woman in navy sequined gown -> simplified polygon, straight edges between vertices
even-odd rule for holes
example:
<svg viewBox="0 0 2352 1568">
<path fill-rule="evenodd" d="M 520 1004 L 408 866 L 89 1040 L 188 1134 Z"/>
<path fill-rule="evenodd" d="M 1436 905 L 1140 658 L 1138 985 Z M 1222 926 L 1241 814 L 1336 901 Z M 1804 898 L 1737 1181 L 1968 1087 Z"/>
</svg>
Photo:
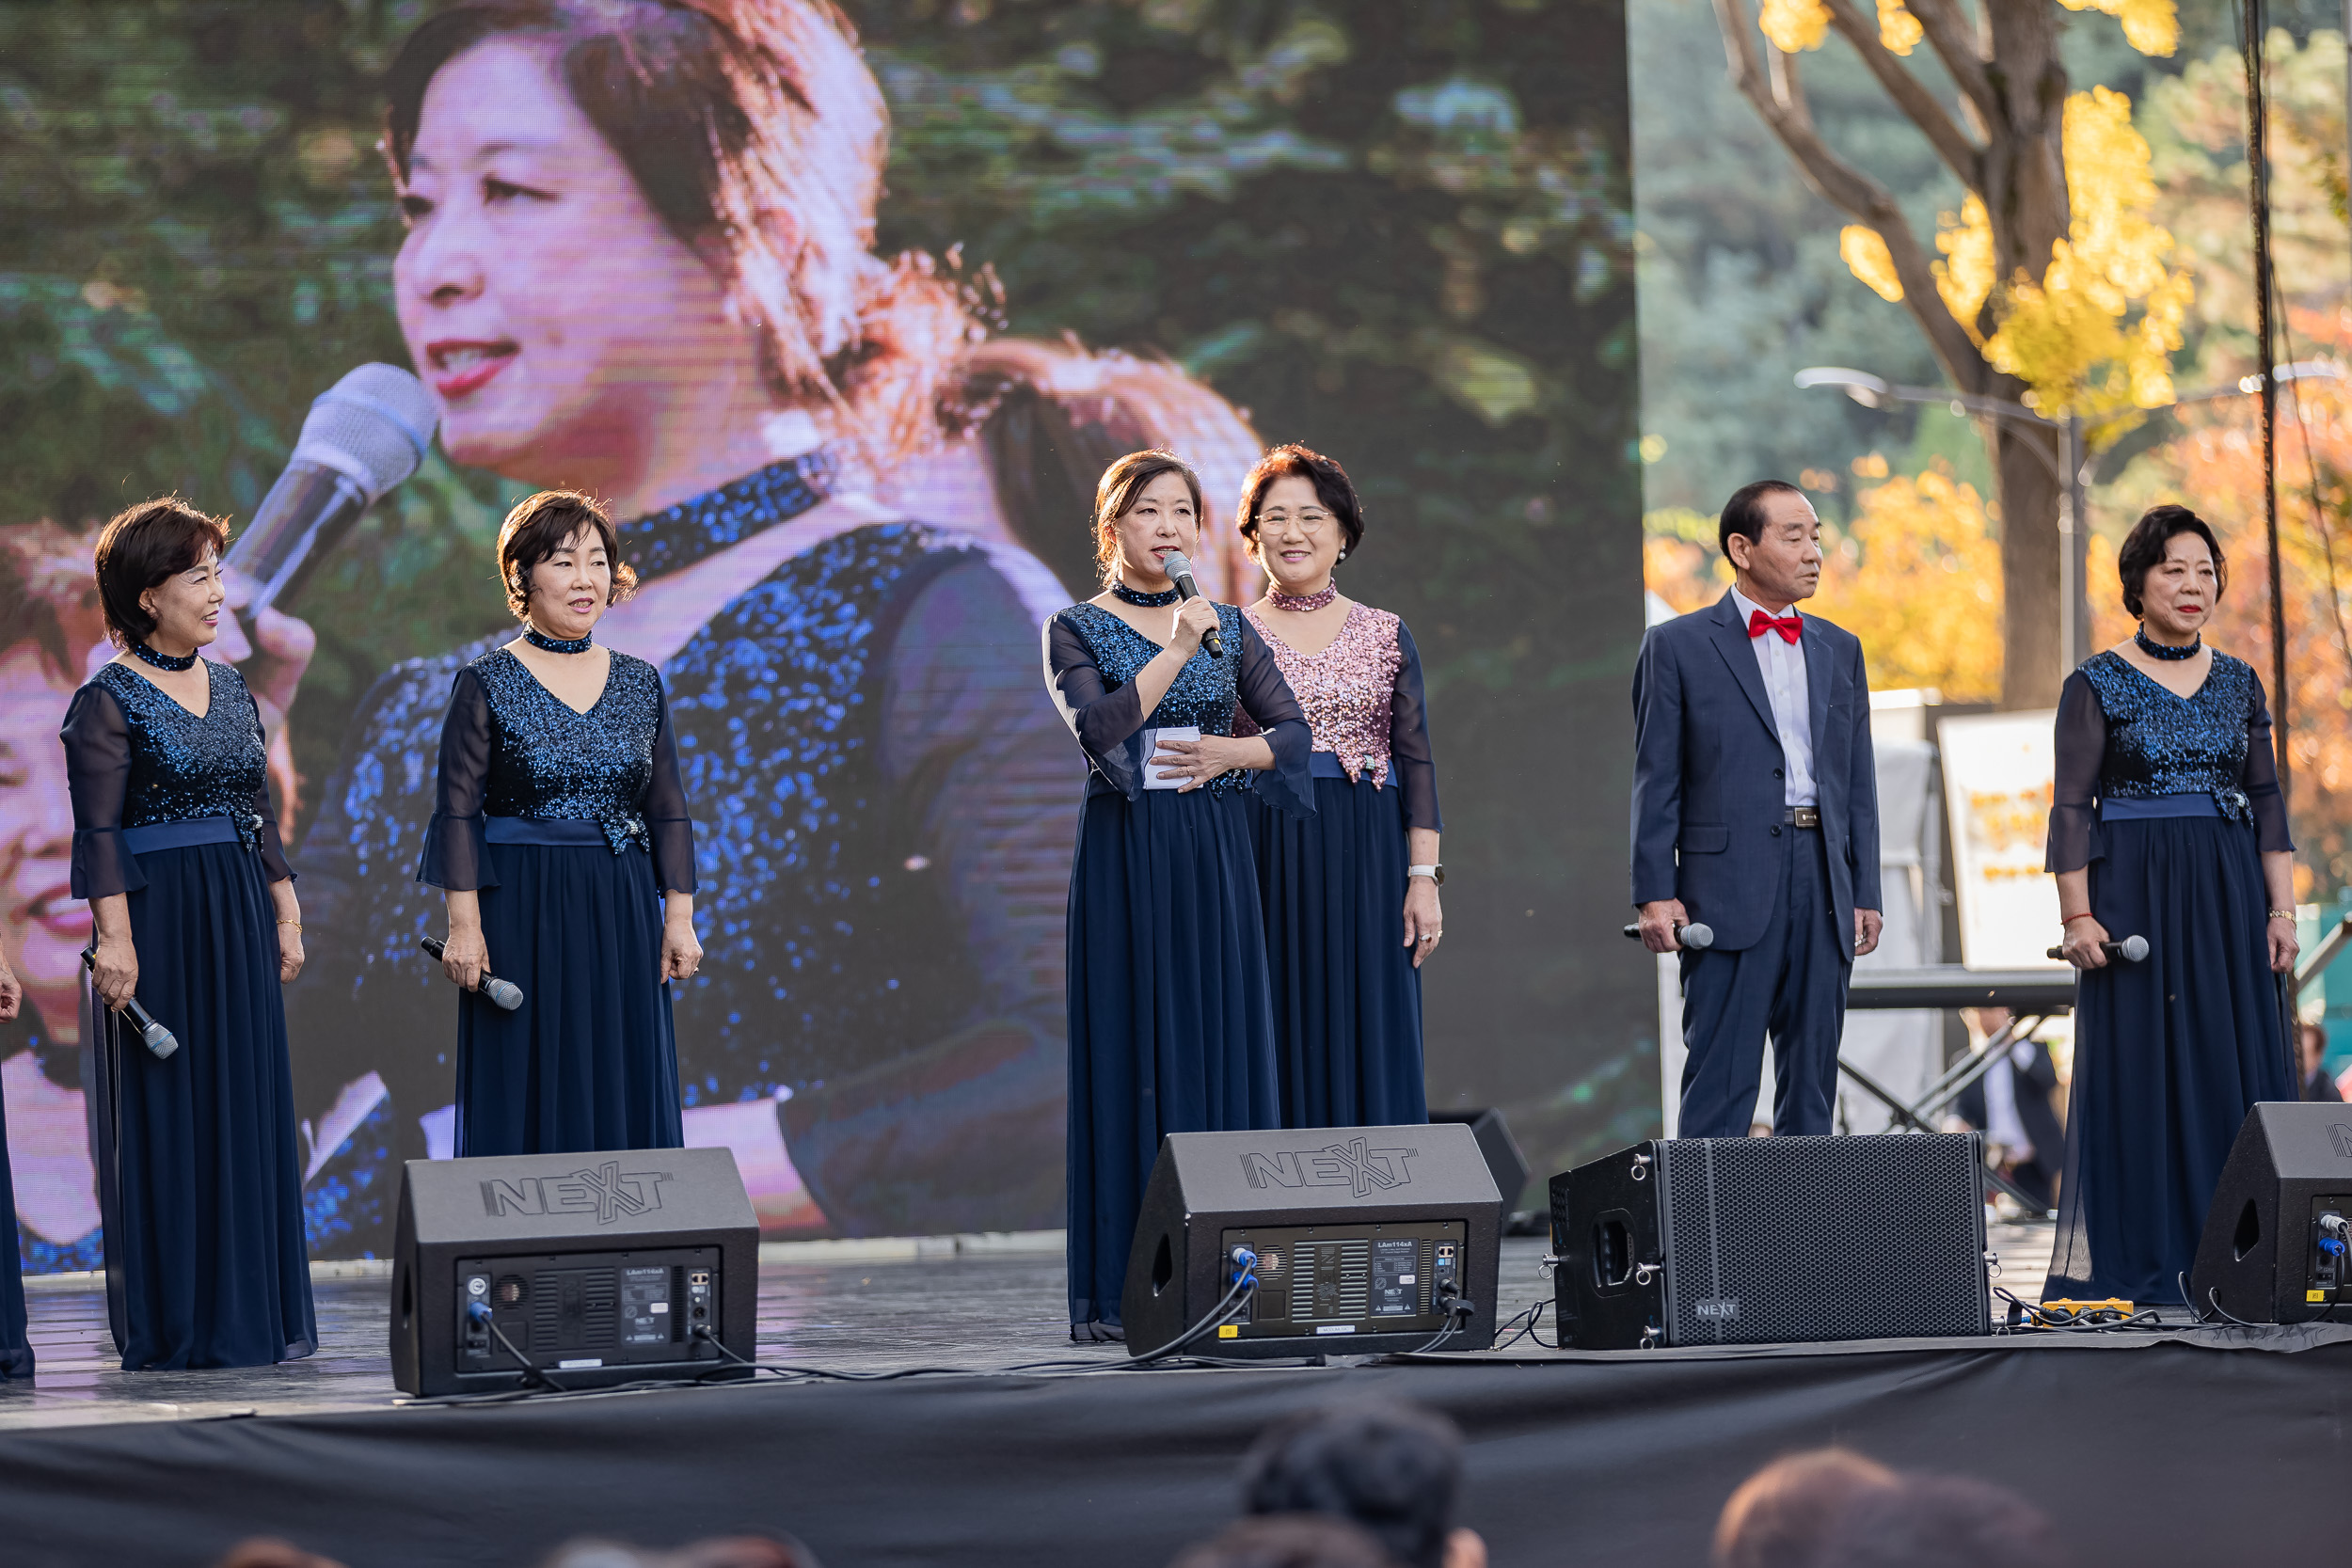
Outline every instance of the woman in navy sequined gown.
<svg viewBox="0 0 2352 1568">
<path fill-rule="evenodd" d="M 693 837 L 662 685 L 651 664 L 593 644 L 593 627 L 635 578 L 618 554 L 613 524 L 585 496 L 546 491 L 516 505 L 501 530 L 499 569 L 524 634 L 458 673 L 441 738 L 437 809 L 429 826 L 418 879 L 444 889 L 450 919 L 442 967 L 458 986 L 456 1151 L 460 1157 L 681 1147 L 683 1137 L 670 985 L 692 977 L 702 955 L 692 926 Z M 486 973 L 520 989 L 522 1006 L 507 1012 L 477 990 Z"/>
<path fill-rule="evenodd" d="M 0 1244 L 5 1244 L 6 1256 L 0 1259 L 0 1379 L 31 1377 L 34 1370 L 34 1356 L 29 1345 L 26 1307 L 21 1278 L 20 1243 L 9 1168 L 4 1100 L 0 1101 Z M 23 989 L 4 955 L 0 955 L 0 1022 L 14 1022 L 24 1001 Z"/>
<path fill-rule="evenodd" d="M 197 656 L 215 636 L 223 600 L 218 563 L 228 528 L 170 499 L 143 503 L 110 521 L 96 545 L 97 578 L 109 632 L 124 651 L 76 691 L 62 730 L 74 817 L 72 892 L 90 900 L 97 934 L 92 968 L 97 1082 L 99 1183 L 112 1327 L 126 1370 L 250 1367 L 310 1354 L 316 1344 L 281 989 L 303 966 L 300 912 L 269 798 L 260 709 L 236 671 Z M 117 1011 L 135 998 L 177 1038 L 177 1051 L 158 1058 Z"/>
<path fill-rule="evenodd" d="M 2058 878 L 2066 955 L 2081 973 L 2059 1228 L 2044 1295 L 2179 1303 L 2213 1190 L 2243 1119 L 2256 1101 L 2296 1098 L 2275 976 L 2291 972 L 2296 955 L 2291 837 L 2277 774 L 2264 686 L 2250 666 L 2202 645 L 2201 632 L 2226 582 L 2225 562 L 2208 527 L 2185 507 L 2159 506 L 2140 519 L 2118 555 L 2125 606 L 2144 623 L 2133 640 L 2091 657 L 2064 683 L 2057 720 L 2055 787 L 2047 865 Z M 2137 965 L 2106 956 L 2100 942 L 2144 936 L 2150 954 Z"/>
<path fill-rule="evenodd" d="M 1300 819 L 1255 800 L 1250 816 L 1267 940 L 1280 1064 L 1283 1125 L 1296 1128 L 1425 1122 L 1420 967 L 1441 940 L 1439 818 L 1420 661 L 1412 638 L 1397 616 L 1341 596 L 1331 571 L 1359 547 L 1364 531 L 1358 494 L 1339 463 L 1299 445 L 1270 450 L 1245 483 L 1237 524 L 1249 551 L 1272 579 L 1270 593 L 1243 612 L 1279 665 L 1311 726 L 1314 816 Z"/>
<path fill-rule="evenodd" d="M 1090 763 L 1068 908 L 1068 1282 L 1073 1340 L 1118 1338 L 1127 1255 L 1143 1189 L 1165 1133 L 1279 1126 L 1276 1053 L 1263 930 L 1243 797 L 1254 773 L 1266 799 L 1297 812 L 1312 812 L 1307 771 L 1310 729 L 1271 655 L 1236 609 L 1196 598 L 1180 604 L 1162 560 L 1197 548 L 1201 508 L 1199 480 L 1177 457 L 1152 451 L 1119 459 L 1101 479 L 1095 503 L 1096 551 L 1110 590 L 1054 615 L 1044 626 L 1045 663 L 1055 699 Z M 1232 737 L 1237 705 L 1263 733 Z M 1223 646 L 1216 655 L 1203 644 L 1213 632 Z"/>
</svg>

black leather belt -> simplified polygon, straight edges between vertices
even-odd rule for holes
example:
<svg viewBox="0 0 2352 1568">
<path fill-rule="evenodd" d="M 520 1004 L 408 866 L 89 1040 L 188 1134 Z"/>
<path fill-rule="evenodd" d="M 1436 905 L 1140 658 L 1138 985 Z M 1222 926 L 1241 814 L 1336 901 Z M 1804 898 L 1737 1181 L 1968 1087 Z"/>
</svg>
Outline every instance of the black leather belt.
<svg viewBox="0 0 2352 1568">
<path fill-rule="evenodd" d="M 1786 808 L 1784 820 L 1786 824 L 1802 829 L 1819 829 L 1820 825 L 1820 815 L 1817 806 L 1793 806 Z"/>
</svg>

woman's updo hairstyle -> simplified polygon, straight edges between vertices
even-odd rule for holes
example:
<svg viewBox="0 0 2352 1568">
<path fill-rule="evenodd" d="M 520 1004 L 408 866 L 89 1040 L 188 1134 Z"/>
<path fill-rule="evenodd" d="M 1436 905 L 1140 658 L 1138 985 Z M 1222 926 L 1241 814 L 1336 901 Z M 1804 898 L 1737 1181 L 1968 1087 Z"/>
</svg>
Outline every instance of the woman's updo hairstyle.
<svg viewBox="0 0 2352 1568">
<path fill-rule="evenodd" d="M 99 531 L 94 555 L 101 607 L 108 638 L 119 648 L 146 640 L 157 624 L 141 604 L 142 594 L 198 565 L 208 549 L 216 557 L 226 552 L 231 532 L 226 517 L 209 516 L 174 496 L 147 500 L 118 514 Z"/>
<path fill-rule="evenodd" d="M 2225 557 L 2210 527 L 2188 507 L 2169 503 L 2153 507 L 2136 523 L 2118 552 L 2118 567 L 2122 605 L 2136 620 L 2143 616 L 2143 587 L 2148 572 L 2163 562 L 2169 539 L 2186 532 L 2200 537 L 2209 549 L 2216 572 L 2217 600 L 2227 588 L 2228 574 Z"/>
<path fill-rule="evenodd" d="M 1105 585 L 1116 579 L 1120 557 L 1115 523 L 1132 510 L 1142 491 L 1159 476 L 1172 472 L 1181 474 L 1189 489 L 1197 525 L 1203 509 L 1202 487 L 1196 472 L 1184 460 L 1171 452 L 1155 449 L 1128 453 L 1110 464 L 1097 483 L 1092 520 L 1096 566 Z"/>
<path fill-rule="evenodd" d="M 1364 533 L 1360 501 L 1349 477 L 1340 463 L 1299 443 L 1288 443 L 1270 448 L 1250 470 L 1245 480 L 1237 515 L 1237 526 L 1252 560 L 1260 560 L 1259 515 L 1265 493 L 1281 478 L 1303 477 L 1312 483 L 1319 500 L 1338 523 L 1342 532 L 1342 554 L 1354 554 Z"/>
<path fill-rule="evenodd" d="M 584 528 L 593 530 L 612 565 L 612 587 L 607 600 L 608 607 L 630 596 L 639 582 L 635 571 L 619 559 L 617 530 L 609 515 L 593 499 L 578 492 L 542 491 L 524 499 L 509 513 L 501 529 L 497 546 L 499 569 L 510 610 L 518 620 L 527 620 L 531 575 L 535 567 L 552 557 Z"/>
<path fill-rule="evenodd" d="M 894 456 L 921 445 L 938 427 L 943 383 L 959 353 L 979 336 L 963 293 L 917 252 L 886 261 L 870 254 L 889 131 L 888 110 L 848 22 L 827 0 L 466 0 L 427 19 L 408 37 L 388 73 L 384 147 L 396 184 L 405 185 L 428 86 L 440 69 L 475 45 L 501 36 L 550 43 L 559 81 L 627 167 L 654 213 L 722 277 L 741 322 L 757 332 L 763 370 L 775 396 L 829 402 L 876 456 Z"/>
</svg>

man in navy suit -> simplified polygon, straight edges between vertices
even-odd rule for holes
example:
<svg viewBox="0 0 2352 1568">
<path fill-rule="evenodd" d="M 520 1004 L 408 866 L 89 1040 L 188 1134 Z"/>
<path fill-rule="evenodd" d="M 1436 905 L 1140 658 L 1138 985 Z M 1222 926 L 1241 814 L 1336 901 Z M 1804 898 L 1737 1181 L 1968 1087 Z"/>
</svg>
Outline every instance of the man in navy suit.
<svg viewBox="0 0 2352 1568">
<path fill-rule="evenodd" d="M 1740 488 L 1724 507 L 1718 533 L 1736 583 L 1718 604 L 1655 627 L 1645 637 L 1633 676 L 1636 752 L 1632 803 L 1631 894 L 1645 943 L 1653 952 L 1681 952 L 1686 1059 L 1678 1133 L 1687 1137 L 1744 1135 L 1749 1131 L 1769 1033 L 1776 1065 L 1773 1132 L 1784 1135 L 1831 1132 L 1838 1047 L 1853 958 L 1875 949 L 1880 932 L 1879 832 L 1867 682 L 1860 643 L 1851 634 L 1792 607 L 1817 591 L 1821 562 L 1819 518 L 1795 485 L 1765 480 Z M 1712 945 L 1686 950 L 1675 933 L 1692 921 L 1712 927 Z"/>
</svg>

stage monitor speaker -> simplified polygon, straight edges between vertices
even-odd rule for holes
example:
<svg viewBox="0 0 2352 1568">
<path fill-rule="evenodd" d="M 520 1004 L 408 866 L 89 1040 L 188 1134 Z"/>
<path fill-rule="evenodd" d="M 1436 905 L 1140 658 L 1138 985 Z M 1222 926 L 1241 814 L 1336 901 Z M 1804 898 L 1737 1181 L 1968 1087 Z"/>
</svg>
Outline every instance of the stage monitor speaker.
<svg viewBox="0 0 2352 1568">
<path fill-rule="evenodd" d="M 1981 1139 L 1971 1133 L 1654 1140 L 1557 1176 L 1550 1182 L 1558 1331 L 1563 1344 L 1602 1350 L 1991 1334 Z"/>
<path fill-rule="evenodd" d="M 1232 1254 L 1244 1245 L 1256 1255 L 1259 1287 L 1235 1319 L 1192 1347 L 1199 1354 L 1226 1357 L 1282 1357 L 1335 1353 L 1371 1354 L 1420 1349 L 1447 1327 L 1454 1301 L 1468 1300 L 1472 1313 L 1442 1343 L 1444 1349 L 1481 1349 L 1492 1343 L 1502 1198 L 1473 1132 L 1457 1123 L 1176 1134 L 1165 1136 L 1141 1205 L 1121 1301 L 1129 1352 L 1144 1355 L 1174 1341 L 1210 1314 L 1232 1285 Z"/>
<path fill-rule="evenodd" d="M 408 1162 L 404 1166 L 396 1223 L 390 1341 L 395 1386 L 414 1397 L 508 1390 L 537 1381 L 524 1364 L 565 1390 L 668 1377 L 732 1374 L 719 1344 L 747 1361 L 755 1357 L 758 1234 L 756 1218 L 728 1148 L 642 1150 Z"/>
<path fill-rule="evenodd" d="M 1468 1125 L 1475 1137 L 1503 1203 L 1506 1214 L 1516 1209 L 1526 1188 L 1531 1168 L 1499 1109 L 1489 1108 L 1431 1109 L 1430 1122 Z"/>
<path fill-rule="evenodd" d="M 2288 1323 L 2333 1318 L 2336 1307 L 2352 1303 L 2352 1274 L 2347 1273 L 2346 1246 L 2352 1228 L 2352 1106 L 2335 1102 L 2257 1102 L 2245 1119 L 2216 1186 L 2190 1275 L 2190 1303 L 2203 1318 L 2226 1316 L 2249 1323 Z"/>
</svg>

